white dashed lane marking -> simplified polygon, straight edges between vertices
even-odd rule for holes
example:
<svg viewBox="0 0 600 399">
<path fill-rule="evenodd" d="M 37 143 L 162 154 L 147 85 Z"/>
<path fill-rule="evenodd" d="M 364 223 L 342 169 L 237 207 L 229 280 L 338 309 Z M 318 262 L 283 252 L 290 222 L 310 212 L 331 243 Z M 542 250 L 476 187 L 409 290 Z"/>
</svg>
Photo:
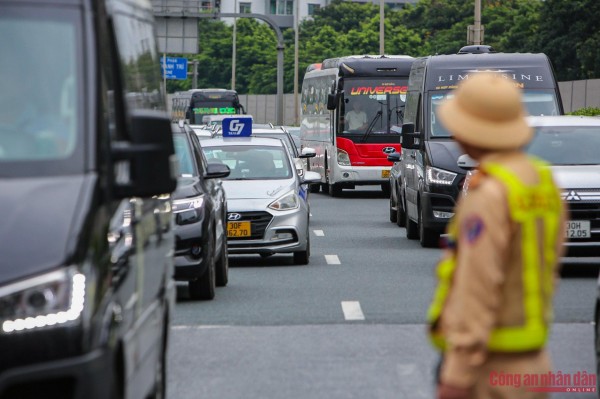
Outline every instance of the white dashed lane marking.
<svg viewBox="0 0 600 399">
<path fill-rule="evenodd" d="M 329 264 L 331 265 L 334 264 L 338 265 L 341 264 L 341 263 L 337 255 L 325 255 L 325 259 L 328 265 Z"/>
<path fill-rule="evenodd" d="M 324 237 L 324 231 L 322 230 L 313 230 L 315 235 L 318 236 L 322 237 L 323 235 Z"/>
<path fill-rule="evenodd" d="M 345 320 L 349 321 L 354 320 L 365 320 L 365 317 L 363 313 L 359 301 L 342 301 L 341 304 L 345 319 Z"/>
</svg>

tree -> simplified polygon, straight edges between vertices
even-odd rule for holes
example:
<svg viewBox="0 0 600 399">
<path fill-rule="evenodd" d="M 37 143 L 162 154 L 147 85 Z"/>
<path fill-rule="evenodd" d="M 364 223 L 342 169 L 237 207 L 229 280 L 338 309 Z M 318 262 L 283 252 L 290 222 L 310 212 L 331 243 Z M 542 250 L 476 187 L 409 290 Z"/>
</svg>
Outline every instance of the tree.
<svg viewBox="0 0 600 399">
<path fill-rule="evenodd" d="M 540 18 L 539 33 L 537 37 L 537 43 L 540 49 L 549 56 L 553 63 L 559 80 L 568 80 L 583 79 L 598 76 L 599 69 L 597 62 L 600 58 L 598 23 L 598 15 L 600 15 L 600 3 L 596 0 L 545 0 L 542 5 L 540 11 Z"/>
</svg>

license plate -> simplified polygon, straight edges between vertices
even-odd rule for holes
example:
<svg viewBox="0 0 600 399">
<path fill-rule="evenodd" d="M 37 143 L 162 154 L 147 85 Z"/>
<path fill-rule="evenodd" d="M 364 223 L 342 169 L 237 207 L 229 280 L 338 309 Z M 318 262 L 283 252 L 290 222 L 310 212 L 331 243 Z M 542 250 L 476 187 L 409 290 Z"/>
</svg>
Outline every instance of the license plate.
<svg viewBox="0 0 600 399">
<path fill-rule="evenodd" d="M 227 222 L 227 237 L 247 237 L 251 236 L 251 221 L 243 221 L 241 222 Z"/>
<path fill-rule="evenodd" d="M 382 170 L 381 173 L 381 177 L 384 178 L 389 178 L 390 174 L 390 170 Z"/>
<path fill-rule="evenodd" d="M 569 239 L 590 238 L 591 234 L 590 221 L 568 221 L 566 226 L 565 237 Z"/>
</svg>

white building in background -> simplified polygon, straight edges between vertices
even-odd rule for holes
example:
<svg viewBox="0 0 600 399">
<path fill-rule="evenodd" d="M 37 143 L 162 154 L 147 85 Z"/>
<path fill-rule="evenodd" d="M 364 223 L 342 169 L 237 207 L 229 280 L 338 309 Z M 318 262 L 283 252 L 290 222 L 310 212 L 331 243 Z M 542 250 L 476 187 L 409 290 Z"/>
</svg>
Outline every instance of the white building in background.
<svg viewBox="0 0 600 399">
<path fill-rule="evenodd" d="M 332 0 L 152 0 L 154 8 L 157 13 L 173 12 L 177 13 L 181 12 L 182 16 L 189 15 L 192 13 L 208 13 L 212 12 L 219 6 L 222 13 L 251 13 L 267 15 L 275 21 L 280 28 L 289 28 L 294 26 L 295 1 L 299 1 L 298 7 L 299 21 L 311 17 L 318 10 L 330 4 Z M 384 0 L 387 6 L 397 7 L 401 7 L 408 3 L 416 3 L 418 0 Z M 354 0 L 345 0 L 363 3 L 369 2 L 379 4 L 379 0 L 362 1 Z"/>
</svg>

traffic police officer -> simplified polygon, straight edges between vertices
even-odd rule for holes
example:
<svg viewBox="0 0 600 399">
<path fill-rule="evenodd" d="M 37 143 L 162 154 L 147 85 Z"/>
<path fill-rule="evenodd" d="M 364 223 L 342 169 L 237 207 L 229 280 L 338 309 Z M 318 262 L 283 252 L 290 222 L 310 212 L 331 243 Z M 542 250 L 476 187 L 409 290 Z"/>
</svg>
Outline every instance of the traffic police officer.
<svg viewBox="0 0 600 399">
<path fill-rule="evenodd" d="M 428 314 L 431 340 L 442 352 L 437 391 L 437 399 L 474 398 L 545 398 L 545 393 L 536 392 L 524 384 L 507 383 L 497 376 L 511 377 L 511 381 L 522 380 L 526 374 L 540 376 L 551 371 L 551 363 L 545 347 L 552 318 L 552 299 L 562 249 L 564 209 L 549 167 L 543 161 L 531 158 L 521 150 L 532 138 L 532 131 L 527 124 L 520 91 L 511 80 L 494 73 L 476 73 L 461 83 L 452 97 L 439 107 L 438 116 L 467 154 L 480 163 L 479 170 L 469 187 L 469 193 L 460 199 L 449 227 L 446 249 L 437 269 L 439 284 Z"/>
</svg>

